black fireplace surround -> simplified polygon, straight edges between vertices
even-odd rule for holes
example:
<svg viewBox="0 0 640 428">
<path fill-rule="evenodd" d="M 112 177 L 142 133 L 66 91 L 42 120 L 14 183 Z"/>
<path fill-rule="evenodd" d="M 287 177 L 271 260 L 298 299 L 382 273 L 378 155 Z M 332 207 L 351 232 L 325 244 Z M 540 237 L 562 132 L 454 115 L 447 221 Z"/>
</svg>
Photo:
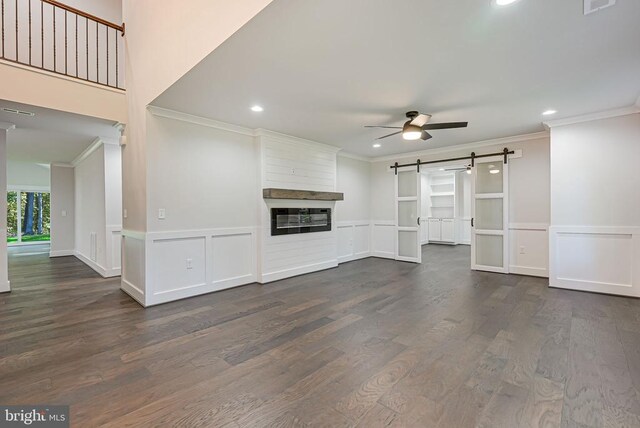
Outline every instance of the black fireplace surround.
<svg viewBox="0 0 640 428">
<path fill-rule="evenodd" d="M 331 230 L 331 208 L 271 208 L 271 235 L 273 236 L 327 231 Z"/>
</svg>

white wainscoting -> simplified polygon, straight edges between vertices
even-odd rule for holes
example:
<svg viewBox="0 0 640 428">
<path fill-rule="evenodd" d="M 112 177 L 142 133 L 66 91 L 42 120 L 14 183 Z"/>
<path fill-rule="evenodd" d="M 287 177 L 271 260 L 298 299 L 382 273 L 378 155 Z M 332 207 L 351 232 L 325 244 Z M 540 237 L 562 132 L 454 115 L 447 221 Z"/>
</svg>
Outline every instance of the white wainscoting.
<svg viewBox="0 0 640 428">
<path fill-rule="evenodd" d="M 146 307 L 145 296 L 145 282 L 146 238 L 144 233 L 140 232 L 123 230 L 121 244 L 123 257 L 122 258 L 122 264 L 121 289 L 128 294 L 142 305 Z"/>
<path fill-rule="evenodd" d="M 549 277 L 548 262 L 548 225 L 540 223 L 511 223 L 509 226 L 509 246 L 510 250 L 509 259 L 509 273 L 542 277 Z"/>
<path fill-rule="evenodd" d="M 395 259 L 395 236 L 396 230 L 395 221 L 390 220 L 388 221 L 372 221 L 372 247 L 371 256 L 383 258 Z"/>
<path fill-rule="evenodd" d="M 371 255 L 371 223 L 368 221 L 344 221 L 342 222 L 337 222 L 338 246 L 338 262 L 342 263 L 368 257 Z"/>
<path fill-rule="evenodd" d="M 106 260 L 107 276 L 111 277 L 113 276 L 121 276 L 121 252 L 122 226 L 118 225 L 108 225 L 106 228 Z"/>
<path fill-rule="evenodd" d="M 124 266 L 123 289 L 128 292 L 132 288 L 134 294 L 143 294 L 143 306 L 150 306 L 255 282 L 257 278 L 255 257 L 256 251 L 256 228 L 230 228 L 169 232 L 150 232 L 145 234 L 141 245 L 140 234 L 123 231 L 124 241 L 123 247 L 128 257 L 133 256 L 139 264 L 145 262 L 138 258 L 146 256 L 147 264 L 143 272 Z"/>
<path fill-rule="evenodd" d="M 585 291 L 640 297 L 640 227 L 551 226 L 549 230 L 550 247 L 550 286 Z"/>
</svg>

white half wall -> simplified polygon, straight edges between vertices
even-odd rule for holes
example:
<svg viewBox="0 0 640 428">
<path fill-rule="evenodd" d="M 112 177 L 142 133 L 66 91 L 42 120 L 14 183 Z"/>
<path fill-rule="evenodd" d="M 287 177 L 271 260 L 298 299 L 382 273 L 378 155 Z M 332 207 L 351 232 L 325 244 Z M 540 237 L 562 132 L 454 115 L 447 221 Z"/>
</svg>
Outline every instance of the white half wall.
<svg viewBox="0 0 640 428">
<path fill-rule="evenodd" d="M 75 176 L 74 168 L 69 166 L 63 166 L 51 165 L 50 173 L 51 191 L 50 213 L 51 225 L 50 256 L 53 257 L 74 255 L 75 241 Z"/>
<path fill-rule="evenodd" d="M 585 120 L 578 118 L 551 123 L 551 205 L 550 250 L 550 285 L 555 287 L 640 297 L 640 176 L 637 171 L 640 160 L 640 113 L 631 113 L 601 119 Z"/>
</svg>

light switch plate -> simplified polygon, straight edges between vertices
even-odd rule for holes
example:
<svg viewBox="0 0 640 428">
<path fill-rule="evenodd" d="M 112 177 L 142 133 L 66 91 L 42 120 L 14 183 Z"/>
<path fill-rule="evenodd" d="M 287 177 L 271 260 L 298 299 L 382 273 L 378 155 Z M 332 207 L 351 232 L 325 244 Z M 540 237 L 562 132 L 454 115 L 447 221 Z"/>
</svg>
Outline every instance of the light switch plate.
<svg viewBox="0 0 640 428">
<path fill-rule="evenodd" d="M 164 208 L 160 208 L 158 211 L 158 219 L 165 219 L 166 215 L 166 212 Z"/>
</svg>

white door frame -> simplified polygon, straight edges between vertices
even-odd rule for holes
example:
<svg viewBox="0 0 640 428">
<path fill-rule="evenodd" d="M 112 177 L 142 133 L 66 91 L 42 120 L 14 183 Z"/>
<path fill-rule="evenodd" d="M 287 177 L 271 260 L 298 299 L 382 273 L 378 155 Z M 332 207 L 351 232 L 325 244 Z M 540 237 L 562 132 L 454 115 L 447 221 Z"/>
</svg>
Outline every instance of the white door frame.
<svg viewBox="0 0 640 428">
<path fill-rule="evenodd" d="M 472 219 L 471 234 L 471 269 L 476 270 L 500 273 L 509 273 L 509 231 L 508 227 L 509 221 L 509 185 L 509 175 L 508 162 L 504 163 L 504 156 L 499 155 L 490 157 L 475 159 L 472 169 L 471 192 L 471 215 Z M 475 228 L 476 210 L 476 199 L 503 199 L 503 226 L 502 230 L 483 230 Z M 476 256 L 477 252 L 476 239 L 476 235 L 502 236 L 503 250 L 503 266 L 501 267 L 480 265 L 476 263 Z M 500 163 L 502 167 L 503 187 L 501 193 L 484 193 L 476 195 L 477 164 Z"/>
<path fill-rule="evenodd" d="M 395 260 L 417 263 L 421 263 L 421 220 L 421 174 L 417 171 L 416 167 L 397 168 L 397 174 L 394 174 L 395 206 Z M 416 213 L 415 211 L 416 223 L 414 226 L 399 226 L 399 204 L 404 201 L 416 201 Z M 416 257 L 401 256 L 399 253 L 399 238 L 400 232 L 414 232 L 416 235 Z M 416 196 L 399 197 L 399 174 L 404 172 L 414 172 L 416 181 Z"/>
</svg>

